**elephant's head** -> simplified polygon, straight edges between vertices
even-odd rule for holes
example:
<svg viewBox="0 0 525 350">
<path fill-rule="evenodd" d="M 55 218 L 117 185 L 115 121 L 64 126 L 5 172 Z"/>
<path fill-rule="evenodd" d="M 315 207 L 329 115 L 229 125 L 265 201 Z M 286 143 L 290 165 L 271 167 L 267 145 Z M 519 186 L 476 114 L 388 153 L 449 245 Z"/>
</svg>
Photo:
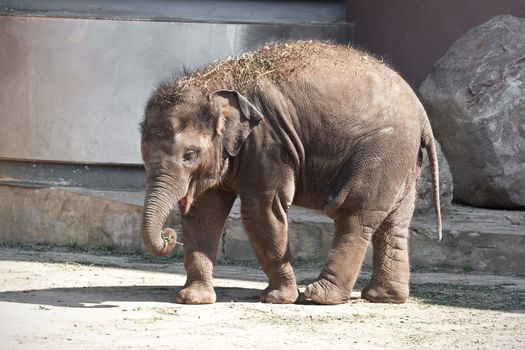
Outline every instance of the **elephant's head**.
<svg viewBox="0 0 525 350">
<path fill-rule="evenodd" d="M 165 85 L 155 91 L 147 105 L 142 130 L 141 150 L 146 172 L 146 191 L 142 227 L 142 237 L 146 248 L 152 255 L 166 255 L 172 251 L 176 243 L 176 232 L 171 228 L 162 229 L 176 202 L 182 215 L 186 215 L 191 209 L 192 203 L 206 190 L 219 184 L 225 175 L 230 157 L 235 157 L 254 127 L 263 117 L 250 102 L 236 91 L 222 90 L 204 96 L 200 93 L 186 92 L 183 96 L 170 93 L 171 85 Z"/>
</svg>

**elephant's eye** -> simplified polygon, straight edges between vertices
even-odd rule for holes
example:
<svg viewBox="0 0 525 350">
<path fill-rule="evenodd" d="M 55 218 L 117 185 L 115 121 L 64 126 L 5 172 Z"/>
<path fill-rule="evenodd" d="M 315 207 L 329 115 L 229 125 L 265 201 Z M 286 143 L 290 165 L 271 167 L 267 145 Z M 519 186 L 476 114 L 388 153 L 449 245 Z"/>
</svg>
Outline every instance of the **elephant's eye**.
<svg viewBox="0 0 525 350">
<path fill-rule="evenodd" d="M 187 163 L 189 163 L 195 160 L 198 155 L 198 151 L 194 149 L 191 149 L 186 151 L 183 157 L 183 161 Z"/>
</svg>

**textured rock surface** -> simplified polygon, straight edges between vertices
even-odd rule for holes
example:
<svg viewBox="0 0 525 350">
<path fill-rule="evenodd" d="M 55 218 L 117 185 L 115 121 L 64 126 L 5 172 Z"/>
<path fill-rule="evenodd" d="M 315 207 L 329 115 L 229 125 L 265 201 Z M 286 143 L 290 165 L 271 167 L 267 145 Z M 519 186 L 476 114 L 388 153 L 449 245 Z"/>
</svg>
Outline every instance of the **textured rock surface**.
<svg viewBox="0 0 525 350">
<path fill-rule="evenodd" d="M 448 52 L 436 63 L 431 72 L 420 88 L 420 95 L 429 115 L 435 133 L 449 162 L 453 177 L 455 198 L 474 206 L 504 208 L 525 207 L 525 19 L 516 18 L 511 16 L 498 16 L 470 31 L 452 45 Z"/>
<path fill-rule="evenodd" d="M 418 194 L 416 202 L 416 207 L 415 209 L 416 213 L 434 211 L 434 200 L 432 192 L 432 181 L 427 153 L 423 151 L 423 161 L 418 189 Z M 440 196 L 440 202 L 442 210 L 443 211 L 451 205 L 453 194 L 453 180 L 448 163 L 442 152 L 439 142 L 436 141 L 436 145 L 438 158 L 439 168 Z"/>
</svg>

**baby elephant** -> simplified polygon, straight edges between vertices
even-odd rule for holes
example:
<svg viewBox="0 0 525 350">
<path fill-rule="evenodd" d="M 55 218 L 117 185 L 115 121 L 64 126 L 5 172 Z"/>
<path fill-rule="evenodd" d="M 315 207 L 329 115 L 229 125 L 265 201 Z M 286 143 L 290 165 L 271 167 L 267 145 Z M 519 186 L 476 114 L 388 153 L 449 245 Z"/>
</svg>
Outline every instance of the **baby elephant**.
<svg viewBox="0 0 525 350">
<path fill-rule="evenodd" d="M 176 243 L 175 230 L 162 227 L 177 202 L 182 215 L 184 254 L 187 282 L 175 298 L 178 303 L 199 304 L 214 303 L 216 298 L 212 282 L 212 271 L 224 225 L 236 197 L 240 197 L 242 219 L 257 258 L 269 280 L 268 287 L 262 292 L 261 301 L 271 303 L 295 303 L 299 294 L 292 266 L 288 235 L 287 212 L 292 204 L 325 212 L 335 222 L 335 234 L 326 262 L 318 278 L 305 289 L 304 298 L 320 304 L 338 304 L 348 301 L 370 240 L 373 244 L 373 272 L 370 282 L 362 292 L 362 297 L 373 302 L 404 303 L 409 295 L 408 227 L 412 216 L 423 148 L 429 153 L 439 234 L 441 230 L 436 152 L 430 125 L 424 109 L 411 89 L 393 70 L 366 54 L 344 46 L 308 41 L 296 41 L 267 46 L 217 63 L 161 85 L 153 93 L 147 105 L 142 130 L 142 152 L 147 178 L 147 184 L 142 227 L 144 245 L 153 255 L 164 255 L 171 252 Z"/>
</svg>

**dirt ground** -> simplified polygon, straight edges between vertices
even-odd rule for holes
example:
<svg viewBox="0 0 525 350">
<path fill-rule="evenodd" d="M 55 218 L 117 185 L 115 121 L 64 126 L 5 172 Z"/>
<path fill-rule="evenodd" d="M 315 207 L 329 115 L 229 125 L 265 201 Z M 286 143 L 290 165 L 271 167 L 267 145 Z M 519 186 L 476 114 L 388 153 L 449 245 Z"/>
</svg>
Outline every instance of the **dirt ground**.
<svg viewBox="0 0 525 350">
<path fill-rule="evenodd" d="M 478 274 L 471 272 L 414 271 L 412 279 L 412 296 L 405 305 L 374 304 L 361 300 L 357 290 L 349 303 L 336 306 L 321 306 L 303 302 L 293 305 L 268 305 L 259 302 L 258 295 L 265 286 L 265 276 L 256 266 L 220 265 L 215 269 L 218 303 L 213 305 L 193 306 L 174 304 L 175 293 L 185 281 L 183 265 L 178 259 L 152 259 L 141 256 L 89 253 L 57 248 L 36 249 L 0 247 L 0 349 L 290 349 L 450 349 L 525 349 L 525 277 Z M 306 283 L 318 274 L 319 266 L 313 264 L 296 267 L 302 292 Z M 362 271 L 356 290 L 362 288 L 369 277 L 369 271 Z"/>
</svg>

